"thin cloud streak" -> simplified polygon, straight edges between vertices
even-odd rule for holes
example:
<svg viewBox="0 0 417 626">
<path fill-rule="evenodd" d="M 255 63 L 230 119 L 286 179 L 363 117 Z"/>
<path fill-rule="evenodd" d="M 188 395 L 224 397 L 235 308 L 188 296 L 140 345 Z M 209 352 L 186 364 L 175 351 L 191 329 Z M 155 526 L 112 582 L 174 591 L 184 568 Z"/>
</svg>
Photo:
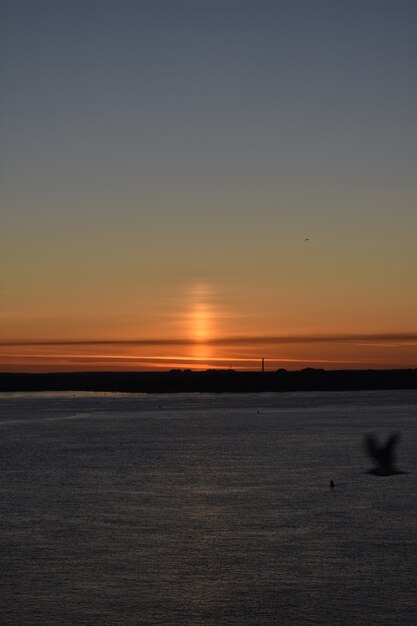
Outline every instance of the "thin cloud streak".
<svg viewBox="0 0 417 626">
<path fill-rule="evenodd" d="M 29 346 L 99 346 L 110 345 L 143 346 L 188 346 L 202 344 L 218 346 L 281 344 L 339 343 L 362 343 L 385 342 L 401 344 L 417 342 L 417 333 L 408 333 L 347 334 L 329 335 L 300 335 L 278 336 L 243 336 L 212 338 L 202 341 L 197 341 L 193 339 L 156 338 L 152 339 L 103 339 L 81 340 L 67 340 L 63 339 L 53 340 L 0 340 L 0 346 L 16 347 Z"/>
<path fill-rule="evenodd" d="M 135 356 L 125 355 L 67 355 L 57 354 L 47 355 L 29 354 L 15 355 L 7 354 L 2 357 L 18 360 L 27 359 L 43 360 L 58 359 L 64 359 L 67 361 L 84 361 L 88 362 L 113 361 L 162 361 L 171 361 L 180 362 L 187 361 L 209 363 L 226 363 L 230 362 L 230 358 L 216 357 L 210 357 L 206 358 L 202 357 L 182 356 L 145 356 L 141 355 Z M 281 358 L 272 357 L 267 359 L 268 363 L 275 362 L 279 363 L 284 362 L 291 362 L 298 363 L 302 362 L 327 363 L 354 363 L 357 361 L 324 359 Z M 259 363 L 259 357 L 237 357 L 232 360 L 238 362 Z"/>
</svg>

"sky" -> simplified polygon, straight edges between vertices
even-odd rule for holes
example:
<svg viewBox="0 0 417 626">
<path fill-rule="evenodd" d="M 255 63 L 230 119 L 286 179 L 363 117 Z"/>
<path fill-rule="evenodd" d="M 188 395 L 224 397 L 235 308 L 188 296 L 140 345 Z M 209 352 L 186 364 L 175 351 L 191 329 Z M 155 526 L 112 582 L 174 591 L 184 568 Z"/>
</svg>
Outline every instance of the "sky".
<svg viewBox="0 0 417 626">
<path fill-rule="evenodd" d="M 114 370 L 224 367 L 258 369 L 263 355 L 267 369 L 417 367 L 417 81 L 417 2 L 408 0 L 0 0 L 0 205 L 0 371 Z"/>
</svg>

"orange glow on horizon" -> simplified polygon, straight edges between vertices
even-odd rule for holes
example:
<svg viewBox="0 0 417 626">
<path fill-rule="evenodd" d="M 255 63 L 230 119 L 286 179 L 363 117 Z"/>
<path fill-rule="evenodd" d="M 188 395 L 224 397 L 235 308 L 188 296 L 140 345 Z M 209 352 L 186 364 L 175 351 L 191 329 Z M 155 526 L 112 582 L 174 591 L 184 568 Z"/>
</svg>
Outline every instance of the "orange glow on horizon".
<svg viewBox="0 0 417 626">
<path fill-rule="evenodd" d="M 312 367 L 328 369 L 407 368 L 417 367 L 417 340 L 401 337 L 383 341 L 366 337 L 360 342 L 359 338 L 344 339 L 327 337 L 320 341 L 308 343 L 308 337 L 300 337 L 300 342 L 292 342 L 295 338 L 276 344 L 257 338 L 239 344 L 232 338 L 217 342 L 215 337 L 205 342 L 188 341 L 152 343 L 95 342 L 81 344 L 68 342 L 46 344 L 0 344 L 0 371 L 39 371 L 158 370 L 177 368 L 203 369 L 218 368 L 244 370 L 260 370 L 261 359 L 260 354 L 264 354 L 266 369 L 273 370 L 282 367 L 288 369 L 301 369 L 305 367 Z"/>
<path fill-rule="evenodd" d="M 104 327 L 98 323 L 96 328 L 78 323 L 72 325 L 64 320 L 50 328 L 28 324 L 26 332 L 35 327 L 31 340 L 14 340 L 10 330 L 0 342 L 0 371 L 20 371 L 165 370 L 173 368 L 187 368 L 199 370 L 214 368 L 259 370 L 264 355 L 267 370 L 282 368 L 293 369 L 308 367 L 331 369 L 404 368 L 417 366 L 417 332 L 386 332 L 371 324 L 361 327 L 354 323 L 341 333 L 342 324 L 302 325 L 298 322 L 290 323 L 279 318 L 278 295 L 274 305 L 260 307 L 252 293 L 245 292 L 243 301 L 234 290 L 205 281 L 198 281 L 173 287 L 138 306 L 137 320 L 123 326 L 117 317 Z M 103 319 L 97 311 L 97 319 L 103 323 Z M 363 328 L 371 328 L 372 332 L 363 332 Z M 281 336 L 276 333 L 277 327 L 282 331 Z M 22 337 L 22 332 L 13 336 Z"/>
</svg>

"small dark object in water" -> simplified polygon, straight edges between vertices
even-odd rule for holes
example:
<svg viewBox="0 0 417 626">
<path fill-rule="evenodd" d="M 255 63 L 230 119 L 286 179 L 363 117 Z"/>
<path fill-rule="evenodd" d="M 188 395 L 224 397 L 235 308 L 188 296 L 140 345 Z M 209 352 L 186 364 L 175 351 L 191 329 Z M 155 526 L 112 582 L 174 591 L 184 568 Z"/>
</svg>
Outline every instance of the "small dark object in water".
<svg viewBox="0 0 417 626">
<path fill-rule="evenodd" d="M 333 480 L 330 480 L 330 487 L 332 490 L 335 486 L 335 484 Z"/>
<path fill-rule="evenodd" d="M 395 468 L 394 457 L 394 450 L 399 439 L 399 435 L 394 432 L 388 439 L 384 445 L 379 445 L 373 434 L 367 435 L 365 439 L 365 448 L 369 456 L 377 463 L 376 467 L 368 471 L 367 473 L 382 477 L 405 473 Z"/>
</svg>

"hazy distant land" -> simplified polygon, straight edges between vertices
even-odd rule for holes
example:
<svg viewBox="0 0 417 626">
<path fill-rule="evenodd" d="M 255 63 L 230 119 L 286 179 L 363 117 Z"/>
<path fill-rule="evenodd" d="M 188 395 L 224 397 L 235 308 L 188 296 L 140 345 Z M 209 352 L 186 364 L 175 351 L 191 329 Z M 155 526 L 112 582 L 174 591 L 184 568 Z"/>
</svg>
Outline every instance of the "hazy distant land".
<svg viewBox="0 0 417 626">
<path fill-rule="evenodd" d="M 0 373 L 0 392 L 31 391 L 87 391 L 155 393 L 200 392 L 277 392 L 300 391 L 324 391 L 417 389 L 417 369 L 387 370 L 342 370 L 330 371 L 309 368 L 299 371 L 280 370 L 273 372 L 243 372 L 232 370 L 209 370 L 205 371 L 173 370 L 166 372 L 82 372 L 60 373 Z"/>
</svg>

